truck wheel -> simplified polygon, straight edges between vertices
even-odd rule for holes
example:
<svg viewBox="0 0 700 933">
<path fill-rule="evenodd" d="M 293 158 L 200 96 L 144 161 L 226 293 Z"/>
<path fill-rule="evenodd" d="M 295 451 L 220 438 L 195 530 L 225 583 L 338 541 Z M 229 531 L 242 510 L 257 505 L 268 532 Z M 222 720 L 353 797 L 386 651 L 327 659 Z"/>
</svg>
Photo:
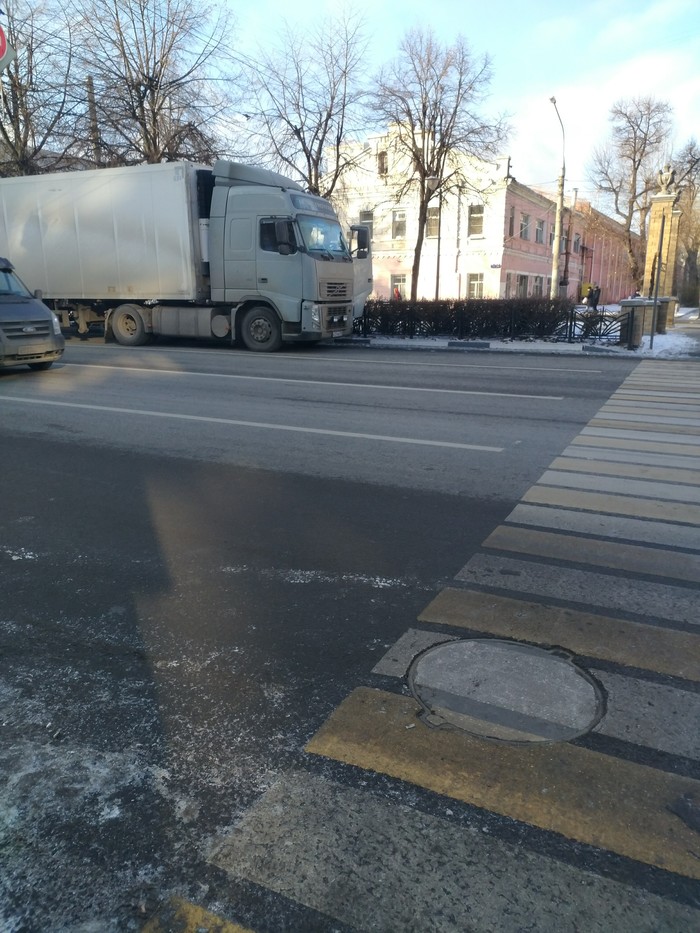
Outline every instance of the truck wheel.
<svg viewBox="0 0 700 933">
<path fill-rule="evenodd" d="M 142 317 L 136 305 L 124 305 L 115 310 L 112 317 L 112 328 L 114 336 L 119 344 L 131 346 L 141 345 L 147 342 L 148 337 Z"/>
<path fill-rule="evenodd" d="M 247 349 L 257 351 L 275 351 L 281 348 L 282 338 L 280 322 L 277 316 L 271 309 L 261 306 L 251 308 L 244 316 L 241 327 L 241 335 L 243 342 Z"/>
<path fill-rule="evenodd" d="M 54 361 L 53 360 L 49 361 L 45 361 L 27 364 L 30 370 L 37 371 L 43 371 L 47 370 L 52 366 Z"/>
</svg>

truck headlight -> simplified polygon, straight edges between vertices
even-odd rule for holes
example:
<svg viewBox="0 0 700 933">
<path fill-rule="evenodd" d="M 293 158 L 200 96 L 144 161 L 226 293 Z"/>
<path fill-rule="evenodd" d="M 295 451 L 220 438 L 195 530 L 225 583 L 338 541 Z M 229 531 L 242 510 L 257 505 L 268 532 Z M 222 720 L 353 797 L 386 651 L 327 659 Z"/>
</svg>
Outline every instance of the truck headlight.
<svg viewBox="0 0 700 933">
<path fill-rule="evenodd" d="M 302 305 L 302 315 L 305 329 L 310 330 L 322 330 L 323 326 L 323 310 L 322 306 L 310 301 L 305 301 Z"/>
<path fill-rule="evenodd" d="M 61 329 L 60 322 L 57 316 L 52 313 L 52 321 L 53 331 L 54 335 L 61 336 Z"/>
</svg>

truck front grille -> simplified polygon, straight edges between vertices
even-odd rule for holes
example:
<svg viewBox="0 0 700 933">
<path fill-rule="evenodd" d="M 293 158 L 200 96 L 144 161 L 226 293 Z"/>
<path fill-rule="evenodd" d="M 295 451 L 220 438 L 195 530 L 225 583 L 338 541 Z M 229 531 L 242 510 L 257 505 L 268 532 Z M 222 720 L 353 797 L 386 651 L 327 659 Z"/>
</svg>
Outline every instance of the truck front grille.
<svg viewBox="0 0 700 933">
<path fill-rule="evenodd" d="M 45 337 L 51 334 L 51 321 L 46 319 L 34 320 L 24 320 L 4 322 L 0 325 L 0 329 L 4 335 L 9 340 L 25 340 L 40 337 Z"/>
<path fill-rule="evenodd" d="M 324 317 L 325 321 L 325 329 L 334 330 L 347 327 L 349 319 L 349 314 L 348 309 L 342 306 L 326 308 Z"/>
<path fill-rule="evenodd" d="M 342 299 L 351 297 L 351 284 L 347 282 L 321 282 L 321 299 Z"/>
</svg>

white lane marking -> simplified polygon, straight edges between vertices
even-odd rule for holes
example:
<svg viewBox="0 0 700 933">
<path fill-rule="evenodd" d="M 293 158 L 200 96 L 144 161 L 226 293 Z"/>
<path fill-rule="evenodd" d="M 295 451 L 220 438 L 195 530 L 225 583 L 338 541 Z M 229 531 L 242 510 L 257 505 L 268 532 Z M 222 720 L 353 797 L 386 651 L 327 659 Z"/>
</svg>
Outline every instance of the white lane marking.
<svg viewBox="0 0 700 933">
<path fill-rule="evenodd" d="M 3 400 L 26 404 L 43 405 L 131 415 L 165 418 L 169 419 L 247 427 L 301 433 L 398 443 L 413 445 L 499 453 L 505 448 L 443 441 L 436 441 L 394 436 L 389 436 L 287 425 L 203 416 L 106 406 L 7 396 L 2 396 Z"/>
<path fill-rule="evenodd" d="M 596 369 L 565 367 L 507 366 L 495 364 L 444 363 L 438 362 L 395 360 L 352 358 L 329 356 L 319 356 L 312 354 L 298 354 L 281 356 L 277 354 L 258 354 L 254 361 L 285 363 L 299 360 L 320 363 L 339 363 L 396 366 L 430 368 L 482 369 L 512 371 L 552 372 L 601 375 L 605 371 Z M 206 349 L 208 356 L 218 355 L 252 362 L 249 351 L 229 349 L 220 350 L 210 347 Z M 189 348 L 180 348 L 172 346 L 169 349 L 183 355 L 201 354 L 201 349 Z M 97 346 L 90 349 L 99 352 L 121 352 L 116 346 L 101 348 Z M 62 359 L 62 365 L 99 365 L 91 364 L 69 363 Z"/>
<path fill-rule="evenodd" d="M 70 363 L 65 366 L 77 366 L 81 368 L 94 368 L 143 373 L 160 375 L 199 376 L 210 378 L 243 380 L 319 386 L 329 386 L 347 388 L 415 392 L 476 396 L 499 397 L 545 400 L 563 400 L 564 396 L 533 395 L 479 391 L 371 384 L 299 379 L 279 377 L 253 376 L 237 374 L 186 372 L 175 370 L 153 369 L 107 365 Z"/>
</svg>

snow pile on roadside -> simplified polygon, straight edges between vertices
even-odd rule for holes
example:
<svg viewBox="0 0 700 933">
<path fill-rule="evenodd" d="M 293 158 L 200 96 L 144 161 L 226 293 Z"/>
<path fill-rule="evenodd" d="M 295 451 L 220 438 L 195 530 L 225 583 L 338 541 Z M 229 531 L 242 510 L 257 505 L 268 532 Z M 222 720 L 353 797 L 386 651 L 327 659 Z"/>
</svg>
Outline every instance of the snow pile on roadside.
<svg viewBox="0 0 700 933">
<path fill-rule="evenodd" d="M 643 337 L 642 345 L 639 351 L 642 355 L 663 358 L 670 358 L 678 356 L 687 356 L 700 352 L 700 343 L 688 335 L 669 332 L 667 334 L 655 334 L 652 348 L 649 334 Z"/>
</svg>

